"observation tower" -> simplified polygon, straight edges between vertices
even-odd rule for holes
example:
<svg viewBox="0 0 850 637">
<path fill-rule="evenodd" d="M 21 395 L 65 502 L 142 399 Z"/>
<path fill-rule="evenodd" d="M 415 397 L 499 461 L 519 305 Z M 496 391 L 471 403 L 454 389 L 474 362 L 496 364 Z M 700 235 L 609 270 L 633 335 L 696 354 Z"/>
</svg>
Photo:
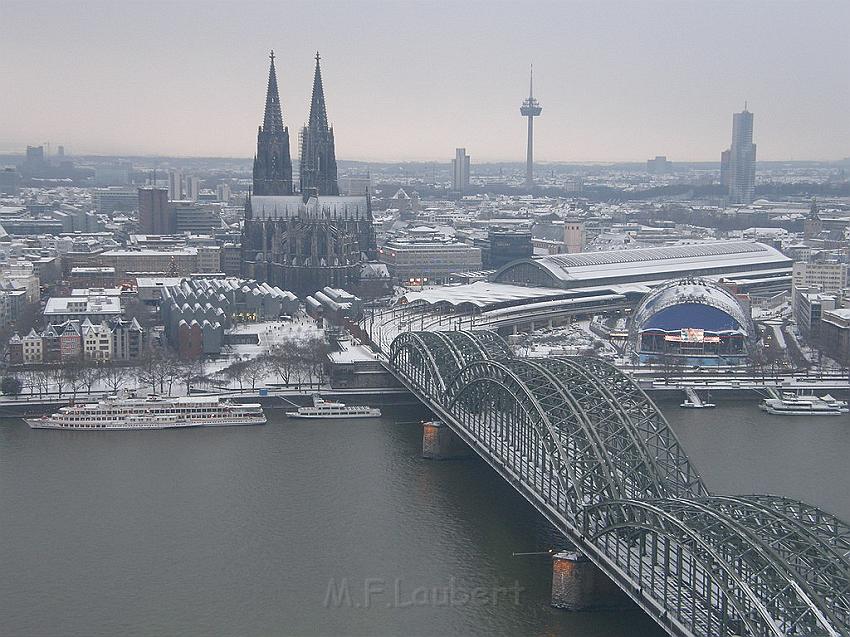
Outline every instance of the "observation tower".
<svg viewBox="0 0 850 637">
<path fill-rule="evenodd" d="M 542 108 L 537 100 L 533 96 L 533 66 L 532 64 L 530 77 L 529 96 L 524 100 L 520 109 L 521 115 L 528 118 L 527 161 L 525 185 L 530 188 L 534 187 L 533 168 L 533 119 L 541 114 Z"/>
</svg>

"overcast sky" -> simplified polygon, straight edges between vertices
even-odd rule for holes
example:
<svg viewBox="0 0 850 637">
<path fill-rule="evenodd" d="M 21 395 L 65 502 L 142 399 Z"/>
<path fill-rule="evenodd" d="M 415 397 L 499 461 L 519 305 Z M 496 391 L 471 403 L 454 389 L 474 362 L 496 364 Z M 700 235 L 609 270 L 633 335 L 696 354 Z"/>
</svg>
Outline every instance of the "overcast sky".
<svg viewBox="0 0 850 637">
<path fill-rule="evenodd" d="M 560 2 L 510 0 L 505 2 L 428 1 L 270 2 L 0 0 L 0 151 L 21 150 L 28 143 L 63 143 L 75 153 L 252 156 L 264 101 L 269 49 L 275 50 L 284 119 L 290 130 L 293 157 L 297 156 L 297 132 L 308 112 L 315 49 L 320 50 L 329 117 L 334 122 L 338 158 L 376 160 L 450 160 L 456 146 L 465 146 L 474 161 L 524 160 L 526 127 L 518 109 L 528 90 L 528 66 L 535 64 L 535 93 L 544 109 L 536 123 L 536 158 L 542 161 L 642 160 L 660 153 L 674 160 L 716 160 L 731 138 L 731 115 L 747 102 L 752 113 L 759 159 L 834 159 L 850 156 L 850 0 L 745 2 L 679 1 Z"/>
</svg>

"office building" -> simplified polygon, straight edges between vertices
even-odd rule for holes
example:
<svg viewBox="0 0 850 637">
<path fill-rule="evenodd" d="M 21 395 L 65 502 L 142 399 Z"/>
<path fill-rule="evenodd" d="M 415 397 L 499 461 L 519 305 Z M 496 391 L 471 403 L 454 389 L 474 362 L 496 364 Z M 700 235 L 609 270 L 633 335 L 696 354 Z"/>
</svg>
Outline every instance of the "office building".
<svg viewBox="0 0 850 637">
<path fill-rule="evenodd" d="M 452 161 L 452 190 L 461 194 L 461 195 L 466 193 L 470 184 L 470 158 L 466 153 L 465 148 L 457 148 L 455 157 Z"/>
<path fill-rule="evenodd" d="M 19 176 L 17 170 L 12 167 L 7 167 L 0 170 L 0 195 L 9 195 L 14 196 L 18 194 L 19 184 Z"/>
<path fill-rule="evenodd" d="M 46 323 L 52 323 L 56 324 L 72 320 L 83 320 L 87 318 L 96 322 L 120 317 L 122 313 L 120 298 L 116 296 L 104 294 L 93 294 L 85 296 L 52 297 L 47 300 L 43 314 Z"/>
<path fill-rule="evenodd" d="M 672 161 L 667 160 L 666 156 L 657 156 L 653 159 L 647 160 L 647 172 L 651 174 L 656 174 L 658 175 L 672 173 Z"/>
<path fill-rule="evenodd" d="M 169 200 L 182 200 L 184 197 L 184 184 L 182 171 L 176 170 L 171 170 L 168 174 L 168 188 L 167 195 Z"/>
<path fill-rule="evenodd" d="M 813 262 L 794 262 L 792 272 L 794 288 L 817 286 L 822 292 L 829 293 L 838 292 L 848 287 L 848 265 L 837 261 Z"/>
<path fill-rule="evenodd" d="M 822 312 L 820 330 L 820 344 L 823 350 L 828 356 L 842 365 L 850 365 L 850 309 L 839 308 L 831 310 L 827 309 Z"/>
<path fill-rule="evenodd" d="M 212 204 L 208 205 L 195 203 L 189 199 L 184 201 L 169 201 L 170 214 L 173 225 L 173 232 L 177 234 L 210 234 L 221 227 L 221 219 L 218 206 Z"/>
<path fill-rule="evenodd" d="M 199 198 L 200 188 L 200 178 L 193 176 L 188 176 L 185 180 L 185 185 L 184 194 L 185 198 L 193 202 L 197 202 Z"/>
<path fill-rule="evenodd" d="M 168 203 L 168 193 L 165 189 L 150 187 L 138 188 L 139 227 L 144 234 L 170 234 L 173 230 L 173 222 Z"/>
<path fill-rule="evenodd" d="M 799 287 L 794 289 L 792 303 L 792 310 L 798 329 L 805 339 L 812 342 L 817 341 L 820 335 L 821 319 L 825 311 L 840 308 L 839 298 L 835 295 L 825 293 L 816 287 Z"/>
<path fill-rule="evenodd" d="M 756 146 L 753 142 L 753 114 L 747 110 L 746 106 L 742 112 L 733 114 L 732 144 L 728 150 L 723 152 L 721 156 L 721 181 L 728 189 L 729 201 L 733 204 L 746 204 L 753 201 L 755 189 L 755 174 Z"/>
<path fill-rule="evenodd" d="M 111 216 L 113 212 L 118 211 L 124 212 L 136 210 L 139 203 L 139 198 L 137 190 L 132 188 L 118 187 L 109 187 L 107 188 L 95 188 L 92 194 L 95 207 L 97 212 L 101 214 L 106 214 Z"/>
<path fill-rule="evenodd" d="M 379 260 L 386 264 L 390 274 L 400 283 L 415 286 L 447 283 L 451 274 L 480 270 L 482 266 L 482 256 L 480 248 L 432 234 L 434 235 L 390 240 L 379 250 Z"/>
<path fill-rule="evenodd" d="M 495 227 L 488 230 L 487 239 L 474 240 L 474 245 L 481 248 L 482 266 L 487 269 L 497 269 L 508 263 L 517 259 L 530 258 L 533 254 L 532 235 L 530 230 L 518 230 L 501 227 Z"/>
<path fill-rule="evenodd" d="M 197 273 L 220 273 L 220 246 L 198 246 L 196 247 L 176 247 L 162 250 L 125 248 L 109 250 L 102 253 L 99 258 L 101 266 L 114 268 L 117 282 L 125 282 L 135 278 L 137 273 L 158 274 L 173 276 L 186 276 Z"/>
</svg>

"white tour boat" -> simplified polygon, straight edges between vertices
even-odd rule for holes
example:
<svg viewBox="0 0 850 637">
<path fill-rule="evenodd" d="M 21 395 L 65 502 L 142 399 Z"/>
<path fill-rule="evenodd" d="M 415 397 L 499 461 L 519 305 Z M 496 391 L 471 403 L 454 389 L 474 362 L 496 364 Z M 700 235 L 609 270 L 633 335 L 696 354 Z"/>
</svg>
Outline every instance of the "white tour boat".
<svg viewBox="0 0 850 637">
<path fill-rule="evenodd" d="M 313 395 L 313 405 L 306 407 L 299 407 L 297 411 L 287 412 L 288 416 L 294 418 L 323 419 L 358 418 L 372 418 L 381 416 L 381 411 L 377 408 L 366 406 L 349 406 L 340 402 L 326 401 L 317 395 Z"/>
<path fill-rule="evenodd" d="M 165 398 L 152 395 L 145 398 L 111 396 L 97 403 L 78 403 L 63 407 L 53 415 L 24 419 L 31 428 L 42 429 L 98 430 L 157 429 L 212 426 L 258 425 L 267 423 L 260 403 L 239 404 L 213 396 Z"/>
<path fill-rule="evenodd" d="M 696 409 L 715 408 L 717 404 L 709 402 L 703 402 L 697 403 L 687 399 L 680 404 L 680 408 Z"/>
<path fill-rule="evenodd" d="M 762 401 L 760 408 L 767 413 L 775 415 L 803 415 L 807 416 L 822 415 L 837 415 L 849 413 L 848 403 L 834 398 L 828 394 L 822 397 L 811 395 L 797 395 L 785 392 L 781 398 L 770 398 Z"/>
</svg>

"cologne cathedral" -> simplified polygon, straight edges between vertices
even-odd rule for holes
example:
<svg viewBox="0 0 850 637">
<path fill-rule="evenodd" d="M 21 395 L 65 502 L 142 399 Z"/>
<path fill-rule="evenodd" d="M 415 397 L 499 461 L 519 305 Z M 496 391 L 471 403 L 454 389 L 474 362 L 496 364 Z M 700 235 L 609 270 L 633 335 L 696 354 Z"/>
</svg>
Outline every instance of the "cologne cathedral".
<svg viewBox="0 0 850 637">
<path fill-rule="evenodd" d="M 242 240 L 243 275 L 293 292 L 302 298 L 328 286 L 350 290 L 357 289 L 364 265 L 377 255 L 369 195 L 339 196 L 333 127 L 329 127 L 321 75 L 320 58 L 317 53 L 309 120 L 301 132 L 298 190 L 294 188 L 288 128 L 284 125 L 272 52 L 263 122 L 258 132 L 257 151 L 253 166 L 253 188 L 246 203 Z"/>
</svg>

